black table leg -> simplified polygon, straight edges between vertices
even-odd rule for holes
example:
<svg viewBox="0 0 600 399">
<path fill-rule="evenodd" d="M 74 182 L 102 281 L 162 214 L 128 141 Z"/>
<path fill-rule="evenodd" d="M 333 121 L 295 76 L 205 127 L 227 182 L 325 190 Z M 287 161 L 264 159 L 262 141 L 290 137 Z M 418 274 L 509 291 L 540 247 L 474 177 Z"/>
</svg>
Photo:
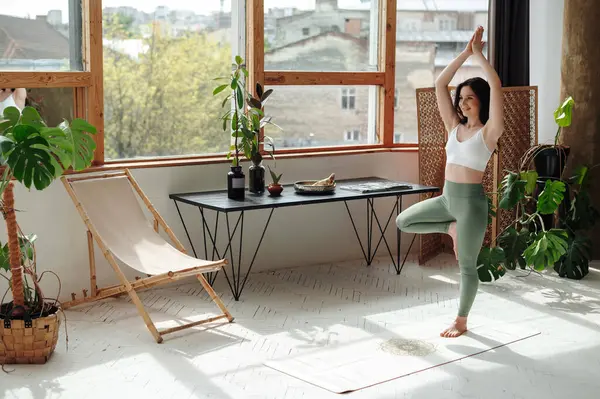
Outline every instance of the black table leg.
<svg viewBox="0 0 600 399">
<path fill-rule="evenodd" d="M 366 233 L 367 237 L 366 244 L 367 248 L 366 252 L 364 247 L 346 200 L 344 202 L 354 230 L 356 236 L 367 265 L 371 264 L 382 242 L 383 241 L 397 273 L 400 274 L 403 268 L 416 237 L 415 234 L 401 265 L 400 262 L 401 233 L 397 228 L 396 241 L 397 254 L 395 259 L 393 255 L 387 239 L 385 237 L 385 233 L 394 215 L 398 215 L 402 208 L 402 196 L 396 196 L 396 202 L 392 209 L 384 226 L 382 224 L 374 209 L 374 198 L 367 198 L 367 229 Z M 374 250 L 372 247 L 373 235 L 373 222 L 376 222 L 380 235 Z"/>
<path fill-rule="evenodd" d="M 212 232 L 206 221 L 204 210 L 200 209 L 205 237 L 207 235 L 213 248 L 213 255 L 220 259 L 226 257 L 229 251 L 229 263 L 231 266 L 231 273 L 228 275 L 226 267 L 222 269 L 230 289 L 236 301 L 238 301 L 244 288 L 253 266 L 275 208 L 271 208 L 269 215 L 262 232 L 261 236 L 248 267 L 242 279 L 242 258 L 243 244 L 244 222 L 244 211 L 240 212 L 234 227 L 231 228 L 229 213 L 225 213 L 227 233 L 227 244 L 223 252 L 219 253 L 217 246 L 217 236 L 218 220 L 220 212 L 217 212 L 214 231 Z M 236 254 L 234 254 L 232 242 L 233 243 L 237 232 L 239 236 L 239 247 Z"/>
</svg>

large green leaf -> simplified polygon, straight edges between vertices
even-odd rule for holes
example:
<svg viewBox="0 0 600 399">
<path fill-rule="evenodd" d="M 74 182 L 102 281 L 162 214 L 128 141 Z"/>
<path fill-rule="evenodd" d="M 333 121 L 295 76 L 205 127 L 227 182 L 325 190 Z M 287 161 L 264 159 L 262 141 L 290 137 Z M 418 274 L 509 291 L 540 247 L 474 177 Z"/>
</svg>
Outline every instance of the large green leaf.
<svg viewBox="0 0 600 399">
<path fill-rule="evenodd" d="M 535 189 L 537 181 L 538 176 L 537 172 L 533 170 L 528 170 L 530 171 L 525 171 L 520 173 L 520 179 L 526 181 L 525 190 L 525 191 L 527 195 L 531 195 Z"/>
<path fill-rule="evenodd" d="M 39 135 L 39 131 L 35 126 L 19 124 L 13 127 L 12 135 L 16 141 L 22 141 L 30 137 L 37 136 Z"/>
<path fill-rule="evenodd" d="M 574 174 L 569 180 L 570 185 L 571 184 L 575 184 L 584 187 L 587 185 L 589 168 L 585 165 L 580 165 L 575 169 Z"/>
<path fill-rule="evenodd" d="M 18 123 L 21 116 L 21 113 L 18 108 L 12 106 L 4 109 L 3 113 L 4 119 L 10 121 L 11 125 L 13 126 L 17 124 Z"/>
<path fill-rule="evenodd" d="M 54 177 L 54 167 L 51 162 L 52 157 L 48 142 L 42 137 L 36 135 L 32 137 L 28 137 L 23 140 L 14 142 L 10 140 L 1 141 L 0 146 L 5 157 L 7 157 L 7 163 L 13 171 L 13 175 L 16 180 L 24 184 L 27 188 L 31 188 L 32 184 L 40 191 L 50 185 Z"/>
<path fill-rule="evenodd" d="M 538 232 L 534 241 L 524 252 L 525 259 L 528 265 L 532 266 L 539 271 L 554 265 L 566 252 L 568 247 L 568 242 L 566 241 L 568 237 L 566 231 L 559 229 L 552 229 L 548 231 Z"/>
<path fill-rule="evenodd" d="M 565 255 L 555 264 L 554 269 L 561 277 L 567 277 L 571 279 L 581 279 L 587 275 L 589 271 L 589 261 L 591 257 L 591 240 L 587 237 L 578 235 L 569 239 L 569 245 Z"/>
<path fill-rule="evenodd" d="M 5 135 L 7 131 L 7 129 L 13 126 L 10 120 L 0 119 L 0 135 Z"/>
<path fill-rule="evenodd" d="M 518 264 L 522 270 L 526 267 L 526 262 L 523 253 L 528 246 L 530 233 L 526 228 L 518 231 L 513 227 L 509 227 L 499 236 L 498 241 L 499 246 L 504 250 L 505 260 L 505 266 L 511 270 L 515 270 Z"/>
<path fill-rule="evenodd" d="M 553 214 L 558 208 L 564 198 L 564 193 L 566 189 L 565 183 L 561 181 L 556 181 L 546 180 L 544 189 L 538 198 L 537 207 L 537 211 L 541 214 Z"/>
<path fill-rule="evenodd" d="M 567 215 L 566 224 L 573 230 L 586 230 L 594 226 L 596 222 L 600 217 L 600 212 L 594 207 L 590 196 L 587 191 L 581 191 L 576 193 L 571 202 L 571 206 Z"/>
<path fill-rule="evenodd" d="M 477 269 L 479 280 L 483 282 L 491 282 L 496 280 L 503 276 L 506 272 L 503 263 L 505 258 L 503 249 L 499 247 L 495 247 L 491 248 L 487 247 L 483 247 L 480 251 L 477 261 Z"/>
<path fill-rule="evenodd" d="M 574 100 L 570 95 L 554 112 L 554 119 L 558 126 L 563 127 L 567 127 L 571 125 L 572 119 L 572 111 L 574 104 Z"/>
<path fill-rule="evenodd" d="M 29 125 L 34 127 L 39 130 L 47 126 L 44 122 L 36 109 L 30 106 L 28 106 L 23 109 L 21 119 L 21 123 L 25 125 Z"/>
<path fill-rule="evenodd" d="M 90 134 L 96 134 L 96 128 L 84 120 L 77 118 L 72 121 L 70 125 L 65 121 L 61 123 L 58 127 L 65 132 L 66 136 L 71 142 L 73 147 L 72 162 L 73 169 L 77 171 L 87 168 L 93 160 L 94 156 L 94 150 L 96 149 L 96 145 Z"/>
<path fill-rule="evenodd" d="M 72 141 L 61 128 L 42 128 L 40 132 L 41 136 L 48 141 L 51 153 L 55 156 L 50 160 L 55 169 L 55 177 L 60 177 L 66 168 L 67 170 L 72 164 L 72 157 L 74 148 Z"/>
<path fill-rule="evenodd" d="M 517 205 L 525 196 L 525 190 L 527 182 L 519 179 L 519 175 L 510 171 L 503 179 L 501 188 L 502 192 L 501 199 L 499 203 L 499 207 L 503 209 L 511 209 Z"/>
</svg>

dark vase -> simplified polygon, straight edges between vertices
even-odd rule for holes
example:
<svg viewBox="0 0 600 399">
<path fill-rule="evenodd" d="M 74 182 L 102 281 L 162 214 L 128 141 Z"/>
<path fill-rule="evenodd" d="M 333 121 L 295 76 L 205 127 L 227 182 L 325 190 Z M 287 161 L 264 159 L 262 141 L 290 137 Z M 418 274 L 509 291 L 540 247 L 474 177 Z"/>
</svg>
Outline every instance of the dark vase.
<svg viewBox="0 0 600 399">
<path fill-rule="evenodd" d="M 227 176 L 228 186 L 228 198 L 236 200 L 243 200 L 245 196 L 245 176 L 242 170 L 242 166 L 232 166 Z"/>
<path fill-rule="evenodd" d="M 543 149 L 536 154 L 534 160 L 535 168 L 540 178 L 560 179 L 561 174 L 564 170 L 568 156 L 570 152 L 570 147 L 566 146 L 557 147 L 552 146 Z"/>
<path fill-rule="evenodd" d="M 265 192 L 265 168 L 261 162 L 257 164 L 253 162 L 249 169 L 249 191 L 253 193 L 259 194 Z"/>
</svg>

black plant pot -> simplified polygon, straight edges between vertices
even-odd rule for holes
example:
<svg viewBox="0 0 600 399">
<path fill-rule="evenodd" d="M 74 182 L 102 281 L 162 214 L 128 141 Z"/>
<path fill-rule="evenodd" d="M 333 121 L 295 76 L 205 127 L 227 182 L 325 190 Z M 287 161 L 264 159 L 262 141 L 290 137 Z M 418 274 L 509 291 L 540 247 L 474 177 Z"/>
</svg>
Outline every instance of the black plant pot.
<svg viewBox="0 0 600 399">
<path fill-rule="evenodd" d="M 549 146 L 541 150 L 535 155 L 534 162 L 536 171 L 539 177 L 541 178 L 560 179 L 565 167 L 570 150 L 570 147 L 566 146 Z"/>
<path fill-rule="evenodd" d="M 249 168 L 249 191 L 256 194 L 262 194 L 265 190 L 265 168 L 262 163 L 255 164 L 254 162 Z"/>
<path fill-rule="evenodd" d="M 242 170 L 242 166 L 232 166 L 227 176 L 228 186 L 228 198 L 236 200 L 243 200 L 245 197 L 245 176 Z"/>
</svg>

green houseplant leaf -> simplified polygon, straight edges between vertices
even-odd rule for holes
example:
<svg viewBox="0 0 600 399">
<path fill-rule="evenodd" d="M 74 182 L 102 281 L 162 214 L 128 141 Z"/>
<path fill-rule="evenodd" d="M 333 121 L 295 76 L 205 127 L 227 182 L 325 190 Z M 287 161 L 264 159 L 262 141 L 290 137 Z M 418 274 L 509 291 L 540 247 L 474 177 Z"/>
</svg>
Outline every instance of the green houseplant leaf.
<svg viewBox="0 0 600 399">
<path fill-rule="evenodd" d="M 525 192 L 527 195 L 531 195 L 535 189 L 537 181 L 538 175 L 537 171 L 532 170 L 528 170 L 530 171 L 525 171 L 520 173 L 520 179 L 525 181 L 526 183 L 525 188 Z"/>
<path fill-rule="evenodd" d="M 506 273 L 503 263 L 505 258 L 503 249 L 499 247 L 495 247 L 491 248 L 487 247 L 483 247 L 480 251 L 477 261 L 477 269 L 479 280 L 483 282 L 491 282 L 497 280 Z"/>
<path fill-rule="evenodd" d="M 16 180 L 24 184 L 26 188 L 31 188 L 32 184 L 39 190 L 42 190 L 51 184 L 55 171 L 51 161 L 51 155 L 48 142 L 41 136 L 36 134 L 31 137 L 17 138 L 13 141 L 9 139 L 0 141 L 0 147 L 7 160 L 7 164 L 12 170 L 13 175 Z"/>
<path fill-rule="evenodd" d="M 94 150 L 96 149 L 96 145 L 93 139 L 89 134 L 96 134 L 96 128 L 83 119 L 76 118 L 71 122 L 70 127 L 67 121 L 62 122 L 58 127 L 65 132 L 66 136 L 72 143 L 73 148 L 72 161 L 72 166 L 74 170 L 79 171 L 85 169 L 92 163 L 94 156 Z"/>
<path fill-rule="evenodd" d="M 538 198 L 537 207 L 537 211 L 541 214 L 553 214 L 558 208 L 560 204 L 564 198 L 564 193 L 566 189 L 565 183 L 561 181 L 556 181 L 546 180 L 544 189 Z"/>
<path fill-rule="evenodd" d="M 502 192 L 501 199 L 499 203 L 499 207 L 503 209 L 511 209 L 516 206 L 518 202 L 522 200 L 525 196 L 525 189 L 527 185 L 527 182 L 519 179 L 519 175 L 510 171 L 503 179 L 501 184 L 501 188 Z"/>
<path fill-rule="evenodd" d="M 12 126 L 16 125 L 21 117 L 21 113 L 18 108 L 12 106 L 4 109 L 3 115 L 5 120 L 8 120 Z"/>
<path fill-rule="evenodd" d="M 551 230 L 539 232 L 536 237 L 533 243 L 528 246 L 523 255 L 528 265 L 533 266 L 535 270 L 541 271 L 550 266 L 552 266 L 566 253 L 568 246 L 567 238 L 568 238 L 566 231 L 559 229 L 549 229 Z"/>
<path fill-rule="evenodd" d="M 592 244 L 589 238 L 581 235 L 577 235 L 570 238 L 567 250 L 564 256 L 555 264 L 554 269 L 561 277 L 566 277 L 579 280 L 586 276 L 589 272 L 589 261 L 591 257 L 591 248 Z"/>
<path fill-rule="evenodd" d="M 523 253 L 528 246 L 529 245 L 530 235 L 529 231 L 525 229 L 518 231 L 513 227 L 509 227 L 499 236 L 498 241 L 499 246 L 504 250 L 505 260 L 504 265 L 511 270 L 515 270 L 518 264 L 521 269 L 526 268 L 526 262 Z"/>
<path fill-rule="evenodd" d="M 554 112 L 554 117 L 555 121 L 559 127 L 567 127 L 571 125 L 572 119 L 572 112 L 574 104 L 574 100 L 570 95 Z"/>
</svg>

